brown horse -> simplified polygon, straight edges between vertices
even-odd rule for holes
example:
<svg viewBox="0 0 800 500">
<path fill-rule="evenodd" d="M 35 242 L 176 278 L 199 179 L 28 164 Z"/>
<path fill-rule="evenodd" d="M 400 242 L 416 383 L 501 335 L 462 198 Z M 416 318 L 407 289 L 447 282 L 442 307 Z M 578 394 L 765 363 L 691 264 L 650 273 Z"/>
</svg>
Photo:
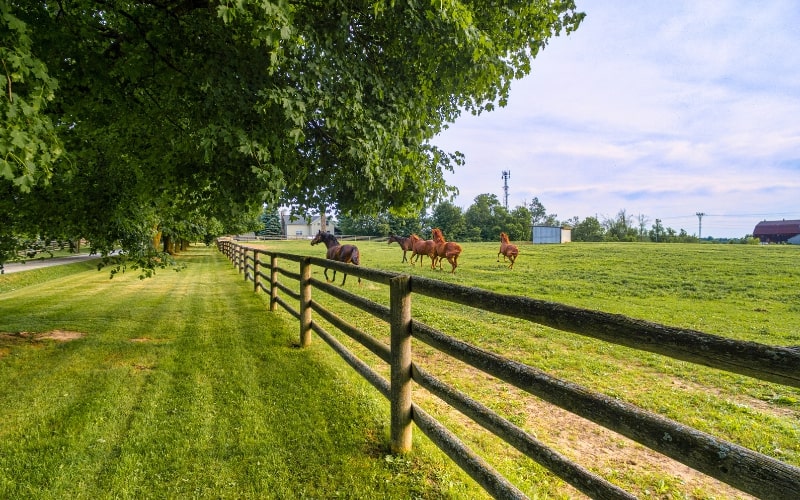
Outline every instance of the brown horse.
<svg viewBox="0 0 800 500">
<path fill-rule="evenodd" d="M 422 240 L 416 233 L 409 236 L 412 242 L 412 256 L 410 260 L 413 266 L 416 258 L 419 261 L 422 266 L 422 257 L 426 255 L 431 258 L 431 268 L 433 270 L 436 259 L 435 244 L 433 240 Z"/>
<path fill-rule="evenodd" d="M 347 244 L 341 245 L 335 236 L 327 232 L 325 234 L 320 230 L 311 242 L 312 246 L 321 242 L 325 244 L 327 248 L 326 259 L 347 263 L 351 263 L 357 266 L 360 265 L 360 256 L 358 248 L 354 245 Z M 328 268 L 324 268 L 324 273 L 326 281 L 330 281 L 327 274 Z M 344 285 L 348 274 L 345 273 L 341 285 Z M 336 271 L 334 268 L 332 281 L 335 281 Z M 358 284 L 362 283 L 360 277 L 358 277 Z"/>
<path fill-rule="evenodd" d="M 436 251 L 440 270 L 442 265 L 442 260 L 445 259 L 451 264 L 452 268 L 451 273 L 454 274 L 455 270 L 458 265 L 457 261 L 462 249 L 458 243 L 454 242 L 447 242 L 444 238 L 443 234 L 439 228 L 435 228 L 432 230 L 433 238 L 435 243 Z"/>
<path fill-rule="evenodd" d="M 411 251 L 413 256 L 413 240 L 409 237 L 398 236 L 390 233 L 388 240 L 388 244 L 395 242 L 399 244 L 399 245 L 403 251 L 403 255 L 402 262 L 407 262 L 406 252 Z"/>
<path fill-rule="evenodd" d="M 510 265 L 507 267 L 512 270 L 517 257 L 519 253 L 519 248 L 515 245 L 510 243 L 508 235 L 504 232 L 501 232 L 500 235 L 501 243 L 500 250 L 497 257 L 497 262 L 500 262 L 498 257 L 502 254 L 504 257 L 504 263 L 506 260 L 506 256 L 510 261 Z"/>
</svg>

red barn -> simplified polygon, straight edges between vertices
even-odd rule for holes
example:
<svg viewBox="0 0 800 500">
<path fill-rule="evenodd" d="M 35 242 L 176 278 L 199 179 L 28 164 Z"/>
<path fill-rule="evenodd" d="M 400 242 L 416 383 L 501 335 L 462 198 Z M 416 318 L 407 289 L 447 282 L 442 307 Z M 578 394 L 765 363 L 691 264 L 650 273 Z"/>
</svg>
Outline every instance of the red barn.
<svg viewBox="0 0 800 500">
<path fill-rule="evenodd" d="M 783 220 L 779 221 L 762 221 L 757 224 L 753 232 L 753 236 L 758 238 L 763 243 L 789 243 L 800 244 L 800 220 Z"/>
</svg>

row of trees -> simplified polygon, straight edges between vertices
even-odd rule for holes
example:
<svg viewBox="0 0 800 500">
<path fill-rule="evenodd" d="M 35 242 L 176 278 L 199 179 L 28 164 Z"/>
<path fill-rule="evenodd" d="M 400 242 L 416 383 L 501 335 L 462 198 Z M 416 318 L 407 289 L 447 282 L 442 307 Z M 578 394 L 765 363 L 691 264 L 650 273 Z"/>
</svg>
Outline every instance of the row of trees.
<svg viewBox="0 0 800 500">
<path fill-rule="evenodd" d="M 131 255 L 147 258 L 157 242 L 170 249 L 177 241 L 246 230 L 264 206 L 289 206 L 299 213 L 326 210 L 354 217 L 388 211 L 405 216 L 450 198 L 456 188 L 447 185 L 443 174 L 462 164 L 461 154 L 435 148 L 431 139 L 463 112 L 480 113 L 506 104 L 511 82 L 530 73 L 532 60 L 553 37 L 576 30 L 583 18 L 571 0 L 553 2 L 505 1 L 501 10 L 490 0 L 451 2 L 291 2 L 263 0 L 0 0 L 0 253 L 24 236 L 40 239 L 88 239 L 94 249 L 103 253 L 122 246 Z"/>
<path fill-rule="evenodd" d="M 688 234 L 684 229 L 677 230 L 664 226 L 658 218 L 651 226 L 648 217 L 640 215 L 635 218 L 622 209 L 613 217 L 600 219 L 593 217 L 559 220 L 556 214 L 548 214 L 542 203 L 536 198 L 509 211 L 500 202 L 496 195 L 487 193 L 477 196 L 466 211 L 450 202 L 443 202 L 437 205 L 428 213 L 402 217 L 387 212 L 377 215 L 352 217 L 343 215 L 339 216 L 337 227 L 343 234 L 381 236 L 390 234 L 407 235 L 414 233 L 429 239 L 432 227 L 441 228 L 447 239 L 458 241 L 498 241 L 500 232 L 505 231 L 513 241 L 530 241 L 532 236 L 532 226 L 538 225 L 571 227 L 573 242 L 634 242 L 691 243 L 700 241 L 697 236 Z M 261 217 L 262 230 L 259 234 L 280 235 L 280 222 L 276 211 L 265 210 Z M 752 237 L 725 241 L 747 243 L 752 242 Z"/>
</svg>

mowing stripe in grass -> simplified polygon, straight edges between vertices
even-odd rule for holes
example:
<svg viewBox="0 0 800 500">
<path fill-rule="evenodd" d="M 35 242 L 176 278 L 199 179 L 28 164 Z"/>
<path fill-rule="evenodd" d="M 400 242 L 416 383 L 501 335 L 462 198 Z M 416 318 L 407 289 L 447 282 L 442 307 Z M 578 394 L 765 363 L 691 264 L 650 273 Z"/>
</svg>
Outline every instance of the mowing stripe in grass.
<svg viewBox="0 0 800 500">
<path fill-rule="evenodd" d="M 42 332 L 58 328 L 83 332 L 85 337 L 68 342 L 4 341 L 8 352 L 0 358 L 0 398 L 5 404 L 0 428 L 0 498 L 326 498 L 337 495 L 349 498 L 441 498 L 484 495 L 463 473 L 437 456 L 415 455 L 401 461 L 386 461 L 388 406 L 381 396 L 354 374 L 322 342 L 302 350 L 295 348 L 297 327 L 290 315 L 266 312 L 265 295 L 254 295 L 214 249 L 194 248 L 180 258 L 190 265 L 184 272 L 161 271 L 152 279 L 141 281 L 132 275 L 118 275 L 111 281 L 103 270 L 57 277 L 36 288 L 28 286 L 0 294 L 0 332 Z"/>
</svg>

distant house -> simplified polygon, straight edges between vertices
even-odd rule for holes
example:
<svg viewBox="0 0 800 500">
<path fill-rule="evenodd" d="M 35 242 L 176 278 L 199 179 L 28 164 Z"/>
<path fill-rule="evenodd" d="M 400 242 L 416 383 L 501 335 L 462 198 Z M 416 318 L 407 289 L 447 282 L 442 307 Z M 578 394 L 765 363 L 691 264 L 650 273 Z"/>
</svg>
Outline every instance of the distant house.
<svg viewBox="0 0 800 500">
<path fill-rule="evenodd" d="M 284 235 L 288 239 L 304 239 L 313 237 L 321 228 L 321 218 L 319 215 L 308 217 L 293 216 L 285 211 L 281 213 L 281 223 Z M 335 227 L 333 222 L 329 217 L 326 222 L 326 228 L 328 232 L 335 232 Z"/>
<path fill-rule="evenodd" d="M 533 244 L 558 244 L 571 242 L 571 229 L 558 226 L 533 226 L 532 240 Z"/>
<path fill-rule="evenodd" d="M 763 243 L 781 243 L 800 244 L 800 220 L 783 220 L 779 221 L 762 221 L 757 224 L 753 232 L 753 236 L 757 238 Z"/>
</svg>

